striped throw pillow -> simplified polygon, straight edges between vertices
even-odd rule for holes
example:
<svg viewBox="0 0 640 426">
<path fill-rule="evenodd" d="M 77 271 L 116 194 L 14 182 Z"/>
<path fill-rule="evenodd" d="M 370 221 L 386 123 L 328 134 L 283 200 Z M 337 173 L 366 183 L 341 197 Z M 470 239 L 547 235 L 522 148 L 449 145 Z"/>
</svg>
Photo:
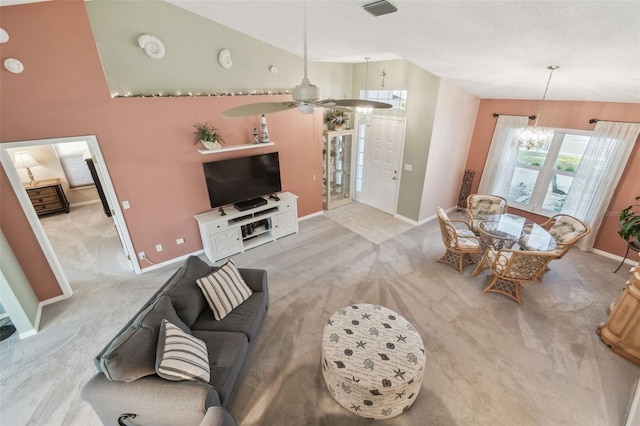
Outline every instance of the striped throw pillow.
<svg viewBox="0 0 640 426">
<path fill-rule="evenodd" d="M 208 383 L 210 379 L 210 369 L 206 344 L 201 340 L 193 336 L 186 333 L 178 327 L 165 319 L 163 319 L 160 330 L 158 341 L 156 356 L 156 372 L 159 376 L 168 380 L 177 381 L 187 380 Z"/>
<path fill-rule="evenodd" d="M 201 289 L 211 309 L 216 320 L 221 320 L 235 308 L 250 297 L 252 293 L 251 289 L 247 286 L 231 258 L 227 263 L 211 274 L 197 280 L 197 284 Z"/>
</svg>

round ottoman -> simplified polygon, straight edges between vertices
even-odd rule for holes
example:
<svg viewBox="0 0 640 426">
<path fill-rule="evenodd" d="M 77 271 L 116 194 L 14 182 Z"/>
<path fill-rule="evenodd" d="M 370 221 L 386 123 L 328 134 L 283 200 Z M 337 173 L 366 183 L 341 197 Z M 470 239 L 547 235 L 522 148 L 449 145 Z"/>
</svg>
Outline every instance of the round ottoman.
<svg viewBox="0 0 640 426">
<path fill-rule="evenodd" d="M 426 358 L 422 339 L 413 326 L 403 317 L 387 308 L 369 304 L 356 304 L 339 310 L 331 316 L 324 328 L 322 346 L 322 369 L 324 381 L 331 395 L 337 402 L 350 411 L 362 417 L 380 419 L 390 418 L 398 415 L 410 408 L 420 390 Z"/>
</svg>

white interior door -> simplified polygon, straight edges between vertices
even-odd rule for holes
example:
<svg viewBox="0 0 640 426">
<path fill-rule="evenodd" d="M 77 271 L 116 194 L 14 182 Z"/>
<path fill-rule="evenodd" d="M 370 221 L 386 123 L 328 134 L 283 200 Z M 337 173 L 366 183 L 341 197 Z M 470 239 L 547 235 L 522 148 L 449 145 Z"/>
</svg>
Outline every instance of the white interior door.
<svg viewBox="0 0 640 426">
<path fill-rule="evenodd" d="M 86 136 L 80 136 L 51 139 L 11 142 L 3 143 L 0 149 L 0 159 L 18 199 L 47 259 L 65 295 L 71 297 L 72 291 L 60 264 L 25 191 L 7 149 L 25 146 L 47 145 L 70 142 L 85 141 L 93 158 L 97 174 L 100 181 L 106 198 L 111 209 L 113 220 L 124 251 L 135 273 L 141 273 L 137 259 L 133 256 L 134 250 L 126 224 L 123 216 L 105 163 L 96 138 L 93 134 Z"/>
<path fill-rule="evenodd" d="M 400 169 L 405 129 L 405 119 L 393 117 L 372 117 L 365 123 L 359 125 L 356 172 L 356 185 L 355 200 L 364 203 L 390 214 L 395 213 L 399 185 Z"/>
</svg>

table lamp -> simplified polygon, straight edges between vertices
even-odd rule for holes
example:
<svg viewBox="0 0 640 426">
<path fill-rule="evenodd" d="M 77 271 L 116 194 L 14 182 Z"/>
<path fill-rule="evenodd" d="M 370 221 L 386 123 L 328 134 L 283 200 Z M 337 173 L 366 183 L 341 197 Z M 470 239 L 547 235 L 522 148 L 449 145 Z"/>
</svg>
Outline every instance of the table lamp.
<svg viewBox="0 0 640 426">
<path fill-rule="evenodd" d="M 26 169 L 28 176 L 30 180 L 30 185 L 33 186 L 38 183 L 34 178 L 30 168 L 34 167 L 39 165 L 33 158 L 29 152 L 25 151 L 20 151 L 15 153 L 15 157 L 14 162 L 15 167 L 19 169 L 23 168 Z"/>
</svg>

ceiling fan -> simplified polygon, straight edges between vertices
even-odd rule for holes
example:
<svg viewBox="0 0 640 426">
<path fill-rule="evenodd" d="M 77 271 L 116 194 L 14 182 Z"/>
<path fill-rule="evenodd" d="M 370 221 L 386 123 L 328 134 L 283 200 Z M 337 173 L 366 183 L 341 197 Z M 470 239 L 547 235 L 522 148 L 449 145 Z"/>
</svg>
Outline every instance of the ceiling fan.
<svg viewBox="0 0 640 426">
<path fill-rule="evenodd" d="M 306 0 L 304 6 L 303 33 L 304 63 L 304 76 L 300 84 L 295 87 L 292 92 L 293 101 L 256 103 L 244 105 L 227 110 L 222 113 L 223 116 L 229 118 L 238 118 L 271 113 L 297 108 L 300 113 L 307 114 L 313 113 L 316 107 L 322 107 L 342 110 L 350 112 L 350 108 L 392 108 L 391 104 L 375 101 L 356 99 L 328 99 L 320 100 L 320 92 L 319 88 L 311 83 L 307 76 L 307 21 Z"/>
</svg>

